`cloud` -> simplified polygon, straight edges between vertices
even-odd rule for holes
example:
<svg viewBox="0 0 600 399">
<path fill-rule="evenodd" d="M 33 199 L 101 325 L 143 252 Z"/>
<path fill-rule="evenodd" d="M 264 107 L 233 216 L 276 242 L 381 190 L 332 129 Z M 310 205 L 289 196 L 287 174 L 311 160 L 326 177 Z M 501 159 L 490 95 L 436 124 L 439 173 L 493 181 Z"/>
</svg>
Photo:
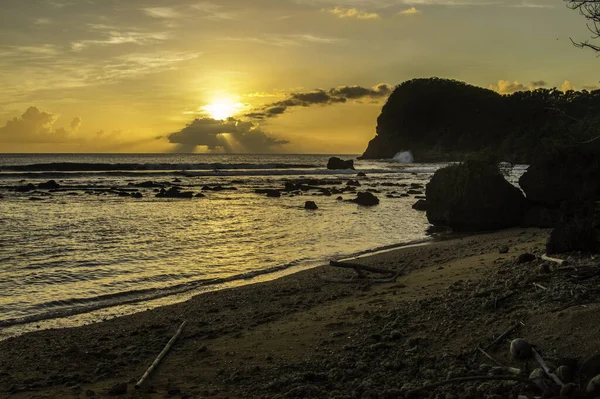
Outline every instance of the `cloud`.
<svg viewBox="0 0 600 399">
<path fill-rule="evenodd" d="M 164 18 L 168 19 L 177 18 L 181 16 L 177 11 L 170 7 L 150 7 L 148 8 L 143 8 L 142 11 L 147 15 L 154 18 Z"/>
<path fill-rule="evenodd" d="M 490 0 L 404 0 L 404 4 L 413 5 L 438 6 L 460 7 L 461 6 L 485 6 L 501 4 L 503 3 L 502 1 Z"/>
<path fill-rule="evenodd" d="M 250 42 L 269 45 L 281 47 L 302 46 L 309 44 L 335 44 L 341 40 L 336 38 L 323 37 L 307 34 L 292 34 L 290 35 L 268 35 L 253 37 L 230 37 L 220 38 L 222 40 L 246 42 Z"/>
<path fill-rule="evenodd" d="M 517 81 L 512 82 L 503 80 L 499 80 L 495 85 L 493 84 L 489 86 L 489 89 L 497 92 L 501 94 L 512 94 L 516 92 L 523 91 L 535 90 L 535 89 L 547 86 L 547 82 L 540 80 L 531 82 L 527 85 L 522 84 Z"/>
<path fill-rule="evenodd" d="M 575 90 L 575 88 L 573 84 L 568 80 L 565 80 L 561 86 L 561 91 L 565 92 L 573 90 Z"/>
<path fill-rule="evenodd" d="M 380 18 L 379 14 L 359 10 L 355 8 L 350 8 L 334 7 L 336 8 L 325 10 L 334 15 L 335 15 L 339 18 L 353 18 L 366 20 L 367 19 L 376 19 Z"/>
<path fill-rule="evenodd" d="M 551 4 L 544 4 L 534 3 L 527 1 L 523 1 L 519 4 L 508 5 L 510 6 L 508 7 L 519 8 L 534 8 L 538 9 L 543 8 L 555 8 L 555 6 Z"/>
<path fill-rule="evenodd" d="M 114 27 L 100 24 L 90 24 L 89 27 L 94 31 L 99 31 L 103 38 L 101 39 L 83 40 L 71 42 L 71 49 L 74 51 L 80 51 L 90 46 L 95 45 L 101 46 L 125 44 L 131 44 L 142 45 L 155 44 L 167 40 L 172 36 L 167 32 L 152 32 L 137 30 L 130 30 L 126 31 L 120 30 Z"/>
<path fill-rule="evenodd" d="M 399 12 L 398 14 L 403 15 L 414 15 L 421 14 L 422 12 L 414 7 L 411 7 L 407 9 Z"/>
<path fill-rule="evenodd" d="M 69 139 L 69 134 L 67 130 L 63 128 L 55 128 L 54 125 L 59 116 L 48 112 L 40 111 L 37 107 L 31 106 L 20 117 L 16 117 L 6 122 L 5 126 L 0 127 L 0 142 L 4 142 L 15 143 L 19 142 L 38 143 L 58 143 L 63 142 Z M 76 117 L 71 124 L 72 130 L 74 125 L 78 128 L 82 120 Z M 77 119 L 78 123 L 74 123 Z"/>
<path fill-rule="evenodd" d="M 263 131 L 260 126 L 252 122 L 231 118 L 224 120 L 218 120 L 210 118 L 196 119 L 181 130 L 167 135 L 169 142 L 178 145 L 177 152 L 193 152 L 197 146 L 206 146 L 209 150 L 213 151 L 230 153 L 234 152 L 251 153 L 262 153 L 271 152 L 277 147 L 288 143 L 288 141 L 279 139 Z"/>
<path fill-rule="evenodd" d="M 206 1 L 202 1 L 195 4 L 190 7 L 201 12 L 205 14 L 208 19 L 225 20 L 233 20 L 239 18 L 235 13 L 224 11 L 222 6 Z"/>
<path fill-rule="evenodd" d="M 393 89 L 390 85 L 382 83 L 369 88 L 358 86 L 339 86 L 328 90 L 318 89 L 307 92 L 289 93 L 286 99 L 272 103 L 256 109 L 245 115 L 248 117 L 259 119 L 275 117 L 284 113 L 291 107 L 308 107 L 314 105 L 329 105 L 343 103 L 347 102 L 348 100 L 377 99 L 385 97 L 389 95 Z"/>
</svg>

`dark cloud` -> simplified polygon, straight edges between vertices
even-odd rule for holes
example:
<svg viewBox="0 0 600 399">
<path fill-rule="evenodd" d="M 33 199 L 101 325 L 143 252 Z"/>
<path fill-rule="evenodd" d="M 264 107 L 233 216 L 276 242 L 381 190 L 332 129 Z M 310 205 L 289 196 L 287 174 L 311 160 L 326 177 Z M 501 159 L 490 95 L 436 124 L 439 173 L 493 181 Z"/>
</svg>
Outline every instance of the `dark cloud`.
<svg viewBox="0 0 600 399">
<path fill-rule="evenodd" d="M 40 111 L 37 107 L 31 106 L 20 117 L 16 117 L 6 122 L 5 126 L 0 127 L 0 142 L 9 142 L 13 143 L 22 142 L 51 143 L 58 143 L 67 141 L 70 137 L 70 132 L 63 128 L 55 128 L 54 125 L 59 116 L 48 112 Z M 71 123 L 71 129 L 74 130 L 80 126 L 81 122 L 80 118 L 75 118 Z"/>
<path fill-rule="evenodd" d="M 387 84 L 382 83 L 371 88 L 367 88 L 359 86 L 341 86 L 327 90 L 318 89 L 313 91 L 298 93 L 292 93 L 284 100 L 269 104 L 257 109 L 245 115 L 250 118 L 261 119 L 275 117 L 284 113 L 291 107 L 308 107 L 314 105 L 328 105 L 344 103 L 350 100 L 360 100 L 364 99 L 371 100 L 375 100 L 389 95 L 392 91 L 393 87 Z"/>
<path fill-rule="evenodd" d="M 534 81 L 530 83 L 530 87 L 534 88 L 538 88 L 547 86 L 547 82 L 543 80 L 538 80 L 540 81 Z"/>
<path fill-rule="evenodd" d="M 234 118 L 229 118 L 225 120 L 218 120 L 210 118 L 196 119 L 178 132 L 167 135 L 168 141 L 174 144 L 178 144 L 177 150 L 183 152 L 193 152 L 196 147 L 201 146 L 205 146 L 212 151 L 221 151 L 229 153 L 238 152 L 264 153 L 273 151 L 274 147 L 289 143 L 288 141 L 279 139 L 261 130 L 259 126 L 252 122 L 239 120 Z"/>
</svg>

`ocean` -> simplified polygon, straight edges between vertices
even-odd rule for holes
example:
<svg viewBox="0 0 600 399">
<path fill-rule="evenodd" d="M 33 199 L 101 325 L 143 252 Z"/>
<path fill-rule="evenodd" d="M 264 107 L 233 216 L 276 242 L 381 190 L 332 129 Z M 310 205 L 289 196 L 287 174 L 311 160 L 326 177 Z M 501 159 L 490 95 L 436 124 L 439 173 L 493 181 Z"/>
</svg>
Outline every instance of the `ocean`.
<svg viewBox="0 0 600 399">
<path fill-rule="evenodd" d="M 299 270 L 395 245 L 426 240 L 427 221 L 424 213 L 412 209 L 417 194 L 406 194 L 412 185 L 420 191 L 440 164 L 409 164 L 386 160 L 355 160 L 356 170 L 327 170 L 328 155 L 315 155 L 99 154 L 0 154 L 0 337 L 38 328 L 57 327 L 96 320 L 72 317 L 97 312 L 95 318 L 107 318 L 179 300 L 195 293 L 253 281 L 293 270 Z M 345 200 L 357 197 L 353 192 L 334 193 L 345 188 L 349 180 L 359 180 L 356 192 L 371 190 L 382 202 L 369 208 Z M 310 185 L 310 190 L 285 193 L 279 198 L 268 197 L 261 189 L 283 189 L 286 183 Z M 162 185 L 167 189 L 174 184 L 193 194 L 194 198 L 165 198 L 156 196 Z M 316 201 L 319 209 L 311 212 L 303 208 L 306 200 Z M 59 186 L 39 190 L 37 185 L 53 179 Z M 357 155 L 339 156 L 349 160 Z M 365 173 L 367 177 L 356 177 L 359 172 Z"/>
</svg>

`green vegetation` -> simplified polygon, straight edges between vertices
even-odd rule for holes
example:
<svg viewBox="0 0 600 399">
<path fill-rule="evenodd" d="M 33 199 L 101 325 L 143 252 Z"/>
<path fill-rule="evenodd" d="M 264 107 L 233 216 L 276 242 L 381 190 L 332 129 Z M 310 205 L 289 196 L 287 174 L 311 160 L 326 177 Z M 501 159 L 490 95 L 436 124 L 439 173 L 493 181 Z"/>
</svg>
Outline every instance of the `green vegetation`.
<svg viewBox="0 0 600 399">
<path fill-rule="evenodd" d="M 501 95 L 493 91 L 453 80 L 434 78 L 409 80 L 397 86 L 384 106 L 377 122 L 377 135 L 369 144 L 362 158 L 388 158 L 403 150 L 411 150 L 417 161 L 440 161 L 463 160 L 466 155 L 482 151 L 494 154 L 498 159 L 515 163 L 529 163 L 536 153 L 548 153 L 555 149 L 576 145 L 600 134 L 600 90 L 562 92 L 556 89 L 541 89 L 519 92 L 509 95 Z"/>
</svg>

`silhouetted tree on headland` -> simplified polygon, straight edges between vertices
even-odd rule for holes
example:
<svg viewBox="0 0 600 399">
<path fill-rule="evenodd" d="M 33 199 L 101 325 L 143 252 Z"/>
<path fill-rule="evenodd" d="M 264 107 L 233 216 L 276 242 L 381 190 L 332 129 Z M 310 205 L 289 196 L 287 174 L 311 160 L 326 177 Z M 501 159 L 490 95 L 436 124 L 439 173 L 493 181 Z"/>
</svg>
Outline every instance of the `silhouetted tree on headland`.
<svg viewBox="0 0 600 399">
<path fill-rule="evenodd" d="M 587 25 L 592 35 L 592 39 L 596 39 L 600 38 L 600 0 L 566 0 L 568 7 L 574 10 L 578 10 L 582 15 L 590 21 Z M 600 45 L 590 43 L 589 40 L 578 42 L 572 40 L 575 45 L 580 48 L 590 48 L 600 53 Z"/>
</svg>

